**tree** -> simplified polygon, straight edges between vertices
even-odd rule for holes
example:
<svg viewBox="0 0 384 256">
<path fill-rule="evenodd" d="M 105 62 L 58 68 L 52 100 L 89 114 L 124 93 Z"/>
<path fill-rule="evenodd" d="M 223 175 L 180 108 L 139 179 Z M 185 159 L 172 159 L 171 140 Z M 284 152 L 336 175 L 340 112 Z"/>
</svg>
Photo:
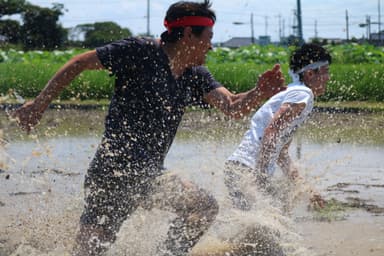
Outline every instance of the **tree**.
<svg viewBox="0 0 384 256">
<path fill-rule="evenodd" d="M 0 35 L 6 36 L 11 43 L 16 43 L 21 42 L 26 50 L 33 49 L 53 49 L 62 46 L 67 36 L 67 32 L 58 22 L 59 18 L 63 13 L 64 6 L 61 4 L 53 4 L 53 8 L 43 8 L 31 4 L 23 0 L 0 0 L 0 18 L 6 15 L 20 14 L 23 21 L 23 26 L 17 20 L 0 20 Z"/>
<path fill-rule="evenodd" d="M 20 38 L 21 26 L 19 22 L 14 20 L 8 19 L 4 19 L 6 20 L 0 20 L 0 35 L 5 36 L 6 36 L 9 42 L 12 43 L 18 43 Z M 7 15 L 19 14 L 23 12 L 25 9 L 26 4 L 25 0 L 0 0 L 0 18 Z"/>
<path fill-rule="evenodd" d="M 63 45 L 65 41 L 67 36 L 67 32 L 62 26 L 58 24 L 59 16 L 63 14 L 62 10 L 65 7 L 61 4 L 54 4 L 53 8 L 43 8 L 36 6 L 32 5 L 28 5 L 26 9 L 22 15 L 24 23 L 22 27 L 22 39 L 24 46 L 27 50 L 34 49 L 45 49 L 50 50 L 54 49 Z"/>
<path fill-rule="evenodd" d="M 21 35 L 21 27 L 18 21 L 7 19 L 9 20 L 0 20 L 0 35 L 6 36 L 7 37 L 9 42 L 12 43 L 16 44 L 19 42 Z"/>
<path fill-rule="evenodd" d="M 131 36 L 132 34 L 128 28 L 122 28 L 117 24 L 113 22 L 98 22 L 93 24 L 83 24 L 77 26 L 78 30 L 85 34 L 84 39 L 84 46 L 92 48 L 100 46 L 113 41 Z"/>
<path fill-rule="evenodd" d="M 26 4 L 25 0 L 0 0 L 0 17 L 4 16 L 5 15 L 19 14 L 19 13 L 23 12 L 26 5 Z"/>
</svg>

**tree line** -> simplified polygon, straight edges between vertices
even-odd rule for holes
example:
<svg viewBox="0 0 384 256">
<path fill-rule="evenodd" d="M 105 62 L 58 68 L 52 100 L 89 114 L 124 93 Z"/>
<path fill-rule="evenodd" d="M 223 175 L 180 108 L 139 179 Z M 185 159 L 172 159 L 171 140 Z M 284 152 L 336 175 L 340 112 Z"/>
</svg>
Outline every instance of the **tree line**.
<svg viewBox="0 0 384 256">
<path fill-rule="evenodd" d="M 123 28 L 113 22 L 99 22 L 91 24 L 82 24 L 78 25 L 74 28 L 64 28 L 59 22 L 60 16 L 64 15 L 65 9 L 63 4 L 57 3 L 53 3 L 51 8 L 46 8 L 34 5 L 24 0 L 0 0 L 0 34 L 8 43 L 21 46 L 25 50 L 50 50 L 78 46 L 93 48 L 118 39 L 130 36 L 133 33 L 127 28 Z M 19 21 L 15 16 L 20 16 L 22 22 Z M 73 34 L 78 35 L 83 35 L 81 39 Z"/>
</svg>

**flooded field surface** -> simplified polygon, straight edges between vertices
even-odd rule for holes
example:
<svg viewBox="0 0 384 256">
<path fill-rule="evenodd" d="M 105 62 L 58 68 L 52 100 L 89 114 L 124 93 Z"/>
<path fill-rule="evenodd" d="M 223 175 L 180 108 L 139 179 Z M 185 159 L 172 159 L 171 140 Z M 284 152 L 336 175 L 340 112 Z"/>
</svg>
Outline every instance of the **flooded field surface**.
<svg viewBox="0 0 384 256">
<path fill-rule="evenodd" d="M 361 114 L 335 113 L 314 113 L 309 122 L 298 131 L 291 147 L 291 155 L 310 184 L 320 192 L 330 203 L 328 208 L 321 212 L 307 209 L 307 200 L 304 196 L 294 200 L 294 207 L 287 218 L 277 213 L 268 201 L 259 202 L 259 210 L 249 215 L 235 214 L 228 218 L 222 172 L 225 160 L 233 151 L 247 127 L 248 120 L 232 121 L 213 111 L 187 113 L 166 161 L 166 169 L 192 181 L 211 192 L 221 204 L 221 211 L 215 224 L 191 254 L 200 256 L 199 251 L 214 240 L 226 236 L 236 228 L 255 221 L 276 228 L 284 238 L 285 246 L 292 255 L 383 256 L 384 250 L 384 113 Z M 30 135 L 26 135 L 13 123 L 9 123 L 4 113 L 0 113 L 0 128 L 2 132 L 0 160 L 0 255 L 68 255 L 72 245 L 83 203 L 83 186 L 84 174 L 98 144 L 103 130 L 104 110 L 63 110 L 48 110 L 41 124 Z M 172 217 L 169 213 L 154 210 L 150 212 L 139 210 L 123 226 L 117 241 L 108 255 L 153 255 L 153 249 L 167 229 L 168 220 Z M 285 182 L 280 173 L 275 182 Z"/>
</svg>

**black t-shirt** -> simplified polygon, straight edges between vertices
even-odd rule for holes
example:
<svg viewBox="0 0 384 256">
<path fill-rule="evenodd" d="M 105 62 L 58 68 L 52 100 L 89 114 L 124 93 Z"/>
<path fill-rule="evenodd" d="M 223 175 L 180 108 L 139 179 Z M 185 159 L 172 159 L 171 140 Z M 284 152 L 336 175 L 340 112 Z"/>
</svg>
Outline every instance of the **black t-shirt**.
<svg viewBox="0 0 384 256">
<path fill-rule="evenodd" d="M 97 48 L 97 54 L 104 67 L 108 69 L 115 78 L 115 89 L 106 119 L 104 138 L 109 141 L 108 147 L 114 151 L 118 150 L 121 160 L 145 163 L 152 162 L 160 168 L 174 138 L 186 106 L 202 103 L 203 95 L 220 86 L 218 82 L 214 80 L 212 76 L 206 68 L 201 66 L 187 69 L 182 76 L 175 80 L 171 72 L 168 59 L 158 43 L 154 39 L 134 38 L 129 38 Z"/>
</svg>

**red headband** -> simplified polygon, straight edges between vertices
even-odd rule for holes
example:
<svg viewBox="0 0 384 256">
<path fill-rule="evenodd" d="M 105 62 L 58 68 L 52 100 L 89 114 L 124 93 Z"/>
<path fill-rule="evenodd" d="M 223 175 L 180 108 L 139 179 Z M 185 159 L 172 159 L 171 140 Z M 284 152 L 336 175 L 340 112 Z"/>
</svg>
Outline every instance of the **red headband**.
<svg viewBox="0 0 384 256">
<path fill-rule="evenodd" d="M 211 27 L 214 25 L 214 21 L 210 18 L 201 16 L 184 16 L 186 17 L 179 18 L 174 21 L 168 22 L 170 21 L 164 20 L 164 25 L 167 29 L 169 33 L 170 32 L 172 28 L 178 27 L 193 26 L 204 26 Z"/>
</svg>

